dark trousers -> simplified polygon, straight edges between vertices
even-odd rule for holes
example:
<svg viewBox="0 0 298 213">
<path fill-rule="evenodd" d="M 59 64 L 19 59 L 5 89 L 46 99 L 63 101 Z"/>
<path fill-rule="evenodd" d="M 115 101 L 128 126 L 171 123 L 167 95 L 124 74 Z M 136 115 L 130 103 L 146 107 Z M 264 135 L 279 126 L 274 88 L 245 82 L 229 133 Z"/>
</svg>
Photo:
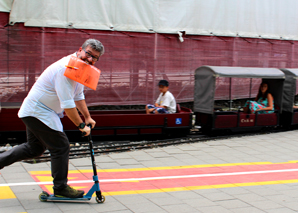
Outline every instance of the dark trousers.
<svg viewBox="0 0 298 213">
<path fill-rule="evenodd" d="M 32 117 L 26 117 L 21 119 L 26 124 L 27 142 L 20 145 L 10 150 L 0 154 L 0 169 L 11 164 L 18 161 L 35 158 L 43 154 L 47 147 L 51 154 L 51 168 L 54 186 L 53 188 L 57 190 L 63 189 L 67 184 L 68 169 L 69 159 L 69 152 L 70 148 L 68 139 L 64 132 L 55 131 L 47 126 L 36 118 Z"/>
</svg>

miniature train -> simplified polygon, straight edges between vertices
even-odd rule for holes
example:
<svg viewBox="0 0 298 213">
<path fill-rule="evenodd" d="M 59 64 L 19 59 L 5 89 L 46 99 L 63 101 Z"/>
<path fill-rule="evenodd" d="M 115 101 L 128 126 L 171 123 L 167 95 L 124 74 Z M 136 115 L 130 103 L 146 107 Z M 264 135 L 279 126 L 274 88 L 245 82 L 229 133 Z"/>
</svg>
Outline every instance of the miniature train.
<svg viewBox="0 0 298 213">
<path fill-rule="evenodd" d="M 128 140 L 134 136 L 145 136 L 160 135 L 164 137 L 171 135 L 187 135 L 193 127 L 193 114 L 195 114 L 195 126 L 199 126 L 200 132 L 211 134 L 219 130 L 238 131 L 248 131 L 264 129 L 264 128 L 289 127 L 298 124 L 298 112 L 293 108 L 295 96 L 297 94 L 296 87 L 298 76 L 298 69 L 257 68 L 239 67 L 203 66 L 195 70 L 194 106 L 193 113 L 191 109 L 180 107 L 178 103 L 176 113 L 170 114 L 153 114 L 147 115 L 144 110 L 118 110 L 110 111 L 106 110 L 102 111 L 94 110 L 90 111 L 92 117 L 97 123 L 92 133 L 95 137 L 110 136 L 117 136 L 124 140 Z M 275 109 L 273 113 L 269 114 L 260 114 L 257 112 L 253 114 L 244 113 L 241 109 L 224 111 L 219 110 L 214 107 L 215 97 L 215 89 L 217 77 L 224 78 L 238 78 L 261 79 L 271 86 L 270 92 L 274 99 Z M 25 126 L 17 116 L 18 108 L 2 108 L 0 114 L 0 144 L 10 142 L 18 143 L 26 141 Z M 81 141 L 81 134 L 66 116 L 62 120 L 64 129 L 71 142 Z"/>
<path fill-rule="evenodd" d="M 196 117 L 196 125 L 202 126 L 201 127 L 202 132 L 212 134 L 212 132 L 220 130 L 239 131 L 245 131 L 258 130 L 266 128 L 284 127 L 288 127 L 292 125 L 298 124 L 298 112 L 293 108 L 296 91 L 296 86 L 298 74 L 298 69 L 287 69 L 265 68 L 222 67 L 212 66 L 201 66 L 195 72 L 195 85 L 194 106 L 194 110 Z M 240 110 L 219 111 L 214 109 L 214 98 L 216 79 L 217 77 L 230 78 L 257 78 L 270 85 L 270 93 L 272 94 L 274 101 L 274 112 L 269 114 L 261 114 L 257 112 L 253 114 L 248 114 L 239 109 Z"/>
</svg>

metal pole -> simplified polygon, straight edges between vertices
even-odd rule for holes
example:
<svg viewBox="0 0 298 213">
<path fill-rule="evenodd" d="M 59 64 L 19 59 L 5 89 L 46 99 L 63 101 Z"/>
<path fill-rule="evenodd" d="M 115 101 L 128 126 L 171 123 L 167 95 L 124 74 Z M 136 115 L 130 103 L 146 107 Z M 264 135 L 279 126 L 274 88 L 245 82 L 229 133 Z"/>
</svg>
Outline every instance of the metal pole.
<svg viewBox="0 0 298 213">
<path fill-rule="evenodd" d="M 249 94 L 249 98 L 251 98 L 251 94 L 252 84 L 252 78 L 250 78 L 250 85 Z"/>
<path fill-rule="evenodd" d="M 152 84 L 153 82 L 152 89 L 152 100 L 154 103 L 155 95 L 155 81 L 156 75 L 155 77 L 157 62 L 157 42 L 158 36 L 157 38 L 157 33 L 155 33 L 154 49 L 154 62 L 153 62 L 154 64 L 152 72 L 152 82 L 153 80 Z"/>
<path fill-rule="evenodd" d="M 230 104 L 229 109 L 231 112 L 232 104 L 232 78 L 230 78 L 230 89 L 229 94 Z"/>
</svg>

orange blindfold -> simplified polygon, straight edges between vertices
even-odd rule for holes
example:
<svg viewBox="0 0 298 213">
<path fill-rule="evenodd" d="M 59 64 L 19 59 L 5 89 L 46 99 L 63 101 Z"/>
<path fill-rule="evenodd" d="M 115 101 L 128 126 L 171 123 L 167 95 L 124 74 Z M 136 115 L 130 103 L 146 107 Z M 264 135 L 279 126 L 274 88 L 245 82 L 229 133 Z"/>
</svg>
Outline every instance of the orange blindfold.
<svg viewBox="0 0 298 213">
<path fill-rule="evenodd" d="M 65 76 L 94 90 L 96 90 L 100 76 L 101 71 L 95 67 L 91 65 L 89 65 L 80 59 L 72 55 L 65 71 L 64 76 Z"/>
</svg>

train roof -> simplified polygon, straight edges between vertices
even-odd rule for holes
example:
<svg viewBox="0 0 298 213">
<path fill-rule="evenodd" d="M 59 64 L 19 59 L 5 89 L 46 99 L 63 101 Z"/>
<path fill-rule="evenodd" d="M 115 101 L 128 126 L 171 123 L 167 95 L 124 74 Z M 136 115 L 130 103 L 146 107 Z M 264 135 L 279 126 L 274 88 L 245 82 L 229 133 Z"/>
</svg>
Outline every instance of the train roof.
<svg viewBox="0 0 298 213">
<path fill-rule="evenodd" d="M 195 75 L 207 75 L 211 74 L 216 77 L 226 77 L 247 78 L 257 78 L 276 79 L 283 79 L 285 78 L 285 74 L 283 72 L 276 68 L 266 68 L 246 67 L 234 67 L 214 66 L 202 66 L 198 68 L 197 68 L 195 72 Z M 297 70 L 297 76 L 298 74 L 298 68 Z"/>
<path fill-rule="evenodd" d="M 283 68 L 279 70 L 283 70 L 281 71 L 285 72 L 286 75 L 290 75 L 297 79 L 298 77 L 298 68 Z"/>
</svg>

